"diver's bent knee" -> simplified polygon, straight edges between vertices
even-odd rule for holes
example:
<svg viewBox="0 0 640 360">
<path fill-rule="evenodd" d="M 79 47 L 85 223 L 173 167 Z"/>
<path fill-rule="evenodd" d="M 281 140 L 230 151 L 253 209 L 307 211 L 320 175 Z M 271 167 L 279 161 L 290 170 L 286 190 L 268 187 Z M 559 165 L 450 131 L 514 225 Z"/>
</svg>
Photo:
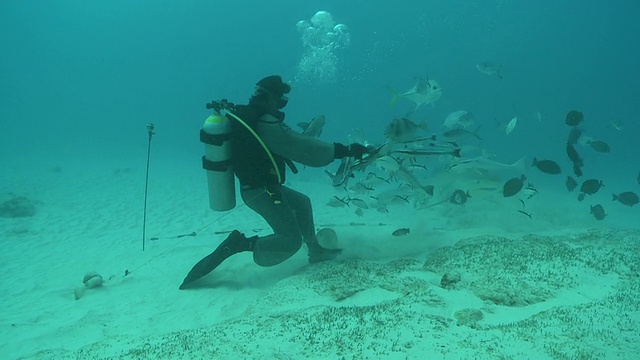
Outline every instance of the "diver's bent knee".
<svg viewBox="0 0 640 360">
<path fill-rule="evenodd" d="M 276 265 L 288 259 L 300 250 L 302 243 L 302 237 L 297 236 L 293 237 L 288 237 L 281 239 L 277 246 L 270 249 L 261 248 L 255 249 L 253 255 L 255 263 L 260 266 L 267 267 Z"/>
</svg>

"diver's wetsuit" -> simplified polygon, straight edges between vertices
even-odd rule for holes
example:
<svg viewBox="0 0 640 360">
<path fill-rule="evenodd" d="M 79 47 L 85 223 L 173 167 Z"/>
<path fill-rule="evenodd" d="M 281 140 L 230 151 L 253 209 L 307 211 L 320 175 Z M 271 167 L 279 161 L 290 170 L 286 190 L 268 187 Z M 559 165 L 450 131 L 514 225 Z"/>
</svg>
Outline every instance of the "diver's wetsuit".
<svg viewBox="0 0 640 360">
<path fill-rule="evenodd" d="M 310 198 L 283 185 L 285 179 L 286 163 L 291 165 L 293 161 L 309 166 L 316 167 L 324 166 L 336 159 L 347 157 L 361 157 L 368 149 L 360 144 L 345 145 L 338 143 L 329 143 L 293 131 L 283 123 L 284 113 L 278 110 L 286 106 L 286 98 L 281 96 L 289 92 L 290 87 L 282 82 L 280 76 L 269 76 L 259 82 L 255 93 L 248 105 L 236 106 L 226 114 L 231 122 L 233 138 L 231 142 L 233 156 L 232 161 L 233 170 L 241 185 L 241 194 L 244 202 L 252 209 L 262 216 L 273 229 L 273 234 L 261 237 L 256 236 L 249 238 L 235 230 L 210 254 L 198 262 L 187 275 L 179 289 L 186 289 L 194 281 L 208 274 L 230 256 L 241 252 L 252 251 L 255 263 L 262 266 L 272 266 L 280 263 L 289 258 L 299 250 L 303 241 L 309 246 L 309 263 L 331 259 L 341 252 L 337 249 L 324 249 L 317 243 Z M 273 162 L 269 157 L 265 149 L 251 132 L 234 117 L 231 112 L 238 117 L 256 133 L 273 155 Z M 270 91 L 276 93 L 277 97 L 263 97 Z"/>
<path fill-rule="evenodd" d="M 287 259 L 297 252 L 304 241 L 309 246 L 309 260 L 313 262 L 321 259 L 323 249 L 318 245 L 315 233 L 311 202 L 308 197 L 279 183 L 267 154 L 254 137 L 238 121 L 232 120 L 234 137 L 233 148 L 234 157 L 233 168 L 240 182 L 242 199 L 250 208 L 262 216 L 273 229 L 274 234 L 257 238 L 252 248 L 254 260 L 259 266 L 273 266 Z M 292 131 L 282 122 L 270 115 L 259 115 L 249 106 L 237 106 L 235 114 L 253 128 L 273 153 L 283 180 L 285 172 L 285 159 L 295 158 L 300 163 L 311 166 L 323 166 L 334 160 L 333 145 Z"/>
</svg>

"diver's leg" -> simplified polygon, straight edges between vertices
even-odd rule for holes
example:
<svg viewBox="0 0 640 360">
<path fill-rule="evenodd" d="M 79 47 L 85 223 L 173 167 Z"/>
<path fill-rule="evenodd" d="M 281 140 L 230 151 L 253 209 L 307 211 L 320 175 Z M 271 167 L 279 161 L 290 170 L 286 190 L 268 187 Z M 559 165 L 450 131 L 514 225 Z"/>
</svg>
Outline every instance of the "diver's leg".
<svg viewBox="0 0 640 360">
<path fill-rule="evenodd" d="M 255 189 L 242 189 L 241 192 L 242 197 L 247 206 L 262 216 L 273 230 L 274 234 L 258 238 L 253 247 L 253 254 L 255 263 L 261 266 L 272 266 L 281 263 L 297 252 L 301 247 L 303 235 L 296 219 L 296 215 L 288 199 L 281 194 L 275 194 L 267 192 L 264 188 L 257 188 Z M 278 203 L 274 200 L 280 200 Z"/>
<path fill-rule="evenodd" d="M 310 198 L 304 194 L 287 187 L 283 186 L 282 191 L 283 196 L 295 211 L 296 219 L 304 240 L 308 247 L 309 262 L 313 263 L 332 259 L 340 253 L 341 249 L 324 249 L 318 242 L 316 235 L 312 206 Z"/>
<path fill-rule="evenodd" d="M 258 237 L 247 238 L 237 230 L 233 230 L 229 235 L 216 249 L 216 250 L 198 262 L 189 272 L 183 281 L 179 288 L 182 290 L 188 288 L 191 283 L 196 280 L 201 278 L 209 273 L 219 266 L 222 262 L 232 255 L 241 252 L 252 250 Z"/>
<path fill-rule="evenodd" d="M 282 192 L 283 196 L 291 206 L 295 213 L 297 223 L 301 231 L 304 241 L 315 238 L 315 226 L 313 217 L 312 206 L 310 198 L 304 194 L 294 190 L 285 186 L 282 186 Z"/>
</svg>

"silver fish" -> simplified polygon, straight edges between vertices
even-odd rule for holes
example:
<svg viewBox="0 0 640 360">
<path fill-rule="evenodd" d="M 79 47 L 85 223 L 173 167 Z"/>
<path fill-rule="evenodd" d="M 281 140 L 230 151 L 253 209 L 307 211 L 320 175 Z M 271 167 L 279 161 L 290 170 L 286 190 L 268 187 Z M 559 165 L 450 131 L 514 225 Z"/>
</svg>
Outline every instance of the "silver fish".
<svg viewBox="0 0 640 360">
<path fill-rule="evenodd" d="M 477 63 L 476 68 L 477 70 L 486 75 L 495 75 L 500 79 L 502 79 L 501 70 L 503 65 L 490 62 L 482 62 L 478 64 Z"/>
<path fill-rule="evenodd" d="M 318 137 L 321 135 L 323 128 L 325 124 L 325 115 L 320 115 L 307 122 L 301 122 L 297 124 L 303 130 L 302 134 L 313 137 Z"/>
<path fill-rule="evenodd" d="M 455 128 L 460 127 L 465 128 L 473 124 L 474 117 L 472 113 L 468 111 L 462 110 L 458 110 L 460 111 L 455 111 L 449 114 L 444 121 L 443 125 L 449 128 Z"/>
<path fill-rule="evenodd" d="M 368 209 L 369 207 L 365 201 L 361 199 L 357 198 L 348 198 L 348 202 L 351 203 L 352 203 L 357 207 L 363 209 Z"/>
<path fill-rule="evenodd" d="M 412 156 L 416 157 L 421 156 L 447 155 L 452 156 L 456 158 L 461 158 L 460 148 L 455 148 L 450 150 L 428 150 L 424 149 L 406 150 L 395 150 L 391 153 L 406 155 L 407 156 Z"/>
<path fill-rule="evenodd" d="M 505 133 L 508 135 L 511 133 L 517 124 L 518 119 L 517 115 L 510 120 L 505 129 Z"/>
<path fill-rule="evenodd" d="M 400 168 L 401 164 L 400 164 L 399 160 L 394 157 L 389 155 L 386 155 L 379 158 L 374 161 L 375 165 L 381 169 L 389 173 L 392 173 L 396 171 Z"/>
<path fill-rule="evenodd" d="M 338 169 L 335 174 L 330 173 L 329 171 L 325 170 L 325 172 L 332 180 L 332 185 L 337 186 L 346 185 L 348 179 L 353 176 L 352 167 L 354 160 L 352 157 L 346 157 L 342 159 Z"/>
<path fill-rule="evenodd" d="M 478 172 L 493 172 L 507 170 L 512 170 L 519 173 L 524 172 L 526 166 L 524 157 L 512 164 L 505 164 L 494 161 L 483 155 L 479 157 L 468 159 L 457 159 L 451 163 L 447 168 L 448 171 L 458 171 L 469 170 L 471 169 Z"/>
<path fill-rule="evenodd" d="M 611 121 L 607 127 L 612 128 L 618 131 L 621 131 L 623 128 L 623 122 L 619 120 L 613 120 L 615 121 Z"/>
<path fill-rule="evenodd" d="M 407 118 L 401 117 L 403 118 L 396 118 L 391 121 L 385 129 L 384 136 L 393 141 L 400 142 L 408 140 L 415 137 L 418 132 L 422 131 L 427 130 L 427 125 L 425 120 L 419 124 L 414 123 L 414 122 Z"/>
<path fill-rule="evenodd" d="M 327 204 L 328 206 L 333 207 L 343 207 L 348 206 L 348 203 L 346 199 L 337 197 L 338 196 L 335 196 L 331 198 Z"/>
<path fill-rule="evenodd" d="M 398 98 L 405 98 L 412 101 L 416 104 L 416 110 L 421 106 L 427 104 L 432 103 L 439 99 L 442 95 L 442 89 L 437 81 L 424 78 L 417 78 L 416 83 L 412 88 L 403 93 L 398 93 L 390 87 L 387 88 L 393 95 L 391 102 L 391 106 L 396 103 Z"/>
<path fill-rule="evenodd" d="M 424 185 L 415 177 L 411 171 L 402 166 L 400 166 L 397 171 L 393 174 L 398 178 L 407 182 L 411 187 L 414 191 L 414 195 L 419 193 L 421 197 L 431 196 L 433 195 L 434 187 L 433 185 Z"/>
</svg>

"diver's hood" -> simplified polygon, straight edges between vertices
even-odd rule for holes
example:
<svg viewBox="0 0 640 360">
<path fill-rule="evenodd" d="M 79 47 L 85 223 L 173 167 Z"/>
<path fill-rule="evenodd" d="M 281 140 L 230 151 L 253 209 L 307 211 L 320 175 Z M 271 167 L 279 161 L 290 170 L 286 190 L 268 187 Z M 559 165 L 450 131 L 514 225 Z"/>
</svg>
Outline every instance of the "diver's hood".
<svg viewBox="0 0 640 360">
<path fill-rule="evenodd" d="M 270 94 L 276 97 L 281 97 L 286 94 L 287 94 L 291 91 L 291 87 L 288 83 L 283 82 L 281 76 L 277 75 L 272 75 L 264 78 L 257 82 L 256 86 L 268 91 Z"/>
<path fill-rule="evenodd" d="M 250 105 L 254 106 L 261 114 L 270 114 L 280 121 L 284 121 L 285 115 L 280 109 L 284 108 L 288 103 L 288 99 L 285 95 L 291 91 L 290 85 L 282 81 L 282 78 L 278 75 L 271 75 L 262 79 L 256 83 L 256 91 L 250 100 Z M 277 109 L 266 106 L 272 98 L 278 98 Z"/>
</svg>

